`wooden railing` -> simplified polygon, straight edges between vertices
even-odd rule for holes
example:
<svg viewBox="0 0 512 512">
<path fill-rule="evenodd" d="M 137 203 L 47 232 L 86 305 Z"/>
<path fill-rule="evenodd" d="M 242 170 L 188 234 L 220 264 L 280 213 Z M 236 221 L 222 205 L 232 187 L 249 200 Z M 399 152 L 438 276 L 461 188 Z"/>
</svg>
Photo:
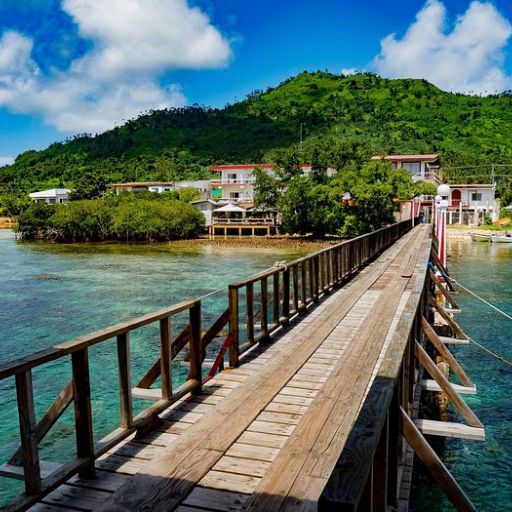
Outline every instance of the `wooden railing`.
<svg viewBox="0 0 512 512">
<path fill-rule="evenodd" d="M 319 301 L 320 297 L 330 293 L 334 287 L 338 287 L 386 248 L 412 228 L 412 221 L 404 221 L 335 245 L 289 263 L 284 263 L 260 273 L 229 285 L 229 321 L 231 341 L 229 355 L 230 366 L 235 367 L 239 365 L 239 356 L 256 344 L 268 338 L 271 333 L 280 327 L 287 325 L 293 316 L 305 313 L 308 306 Z M 244 340 L 241 335 L 245 330 Z"/>
<path fill-rule="evenodd" d="M 433 237 L 432 244 L 426 247 L 417 277 L 388 348 L 337 463 L 324 489 L 318 504 L 318 511 L 340 511 L 369 512 L 396 509 L 400 499 L 399 490 L 402 480 L 411 480 L 413 452 L 422 462 L 458 510 L 466 512 L 477 510 L 430 445 L 417 424 L 422 373 L 425 369 L 439 389 L 449 398 L 470 426 L 471 436 L 456 434 L 458 423 L 433 422 L 446 426 L 438 428 L 437 435 L 483 439 L 484 433 L 483 425 L 438 367 L 426 349 L 440 355 L 460 381 L 462 386 L 474 386 L 445 344 L 467 337 L 446 311 L 461 311 L 448 292 L 428 267 L 432 262 L 446 273 L 437 255 L 437 240 Z M 441 339 L 432 328 L 435 309 L 457 337 Z M 436 287 L 453 309 L 447 310 L 433 298 Z M 452 285 L 445 283 L 449 290 Z M 408 491 L 405 499 L 408 503 Z"/>
<path fill-rule="evenodd" d="M 294 315 L 304 314 L 309 306 L 343 283 L 386 248 L 411 229 L 413 222 L 405 221 L 338 244 L 292 262 L 282 264 L 230 285 L 227 307 L 208 329 L 202 331 L 202 298 L 184 302 L 49 348 L 0 367 L 0 381 L 14 377 L 20 428 L 19 432 L 20 446 L 6 465 L 0 467 L 0 475 L 24 480 L 26 492 L 4 510 L 23 510 L 75 474 L 90 478 L 95 472 L 95 460 L 136 431 L 144 431 L 151 427 L 161 412 L 188 393 L 201 393 L 203 364 L 207 348 L 229 323 L 229 334 L 220 352 L 221 361 L 215 361 L 213 367 L 222 370 L 224 348 L 229 342 L 229 365 L 236 368 L 240 362 L 240 355 L 257 343 L 266 340 L 275 329 L 286 326 Z M 119 426 L 98 443 L 94 444 L 89 361 L 89 349 L 101 343 L 116 343 L 120 417 Z M 74 411 L 76 458 L 62 465 L 45 467 L 39 456 L 39 444 L 72 402 Z M 56 360 L 66 364 L 66 358 L 71 365 L 72 377 L 39 421 L 36 420 L 32 378 L 33 370 Z M 159 356 L 135 387 L 131 387 L 130 333 L 149 324 L 159 324 Z M 186 381 L 173 390 L 171 362 L 187 347 L 189 352 L 186 359 L 190 369 Z M 188 324 L 175 338 L 171 337 L 171 317 L 188 312 Z M 133 398 L 145 398 L 155 401 L 136 416 L 133 412 Z M 160 377 L 160 389 L 151 389 L 151 385 Z M 244 330 L 245 338 L 241 344 L 241 334 Z"/>
</svg>

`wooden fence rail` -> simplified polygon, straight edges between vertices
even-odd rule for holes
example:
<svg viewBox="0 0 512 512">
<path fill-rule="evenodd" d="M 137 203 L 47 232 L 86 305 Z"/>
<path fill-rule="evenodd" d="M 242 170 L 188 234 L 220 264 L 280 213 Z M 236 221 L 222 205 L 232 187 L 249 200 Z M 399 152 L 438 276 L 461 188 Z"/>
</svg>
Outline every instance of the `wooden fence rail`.
<svg viewBox="0 0 512 512">
<path fill-rule="evenodd" d="M 386 248 L 412 228 L 412 221 L 405 221 L 335 245 L 289 263 L 275 267 L 229 285 L 227 309 L 203 333 L 202 328 L 201 299 L 191 300 L 136 318 L 54 346 L 0 367 L 0 380 L 15 377 L 18 415 L 20 447 L 7 463 L 0 467 L 0 476 L 24 479 L 26 492 L 4 510 L 23 510 L 76 474 L 88 477 L 94 476 L 94 461 L 136 431 L 146 429 L 156 421 L 160 413 L 188 393 L 200 393 L 202 383 L 202 368 L 207 346 L 217 337 L 225 325 L 229 324 L 229 363 L 233 368 L 239 365 L 241 355 L 256 343 L 264 341 L 276 329 L 287 325 L 293 316 L 305 313 L 308 307 L 343 283 Z M 89 363 L 89 349 L 97 344 L 116 341 L 120 418 L 119 426 L 98 443 L 93 442 L 93 425 Z M 76 458 L 58 468 L 47 471 L 39 457 L 39 443 L 72 402 L 75 421 Z M 36 419 L 33 394 L 32 373 L 34 369 L 53 361 L 71 359 L 72 379 L 63 389 L 38 423 Z M 135 387 L 131 387 L 130 333 L 144 326 L 157 323 L 159 326 L 159 357 Z M 174 389 L 172 382 L 172 361 L 187 346 L 190 369 L 187 381 Z M 133 412 L 134 390 L 151 391 L 154 403 L 135 416 Z M 188 325 L 172 340 L 171 323 L 174 315 L 188 312 Z M 147 389 L 160 377 L 160 391 Z M 239 343 L 242 330 L 245 334 L 245 342 Z M 242 296 L 245 304 L 239 304 Z M 255 312 L 256 302 L 260 310 Z"/>
</svg>

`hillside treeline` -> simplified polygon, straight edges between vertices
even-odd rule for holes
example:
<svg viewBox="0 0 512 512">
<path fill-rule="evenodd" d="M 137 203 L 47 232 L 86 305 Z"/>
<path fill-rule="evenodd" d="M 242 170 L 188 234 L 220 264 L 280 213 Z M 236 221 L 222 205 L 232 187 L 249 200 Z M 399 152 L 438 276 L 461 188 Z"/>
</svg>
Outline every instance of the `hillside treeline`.
<svg viewBox="0 0 512 512">
<path fill-rule="evenodd" d="M 329 139 L 345 145 L 355 141 L 377 154 L 404 153 L 439 153 L 452 181 L 490 181 L 490 164 L 512 165 L 512 96 L 508 93 L 483 97 L 443 92 L 426 81 L 413 79 L 387 80 L 370 73 L 346 76 L 320 72 L 305 72 L 284 82 L 277 87 L 252 93 L 243 101 L 218 109 L 196 106 L 174 109 L 152 111 L 102 134 L 84 134 L 53 144 L 45 151 L 29 151 L 19 156 L 14 165 L 0 169 L 0 186 L 7 190 L 26 191 L 62 185 L 72 188 L 76 180 L 86 172 L 100 172 L 107 182 L 119 181 L 169 180 L 208 177 L 208 165 L 215 163 L 246 163 L 274 161 L 276 152 L 297 144 L 302 127 L 304 161 L 310 160 L 315 147 Z M 508 185 L 512 176 L 512 166 L 501 168 L 498 183 Z M 329 165 L 338 166 L 335 155 Z"/>
</svg>

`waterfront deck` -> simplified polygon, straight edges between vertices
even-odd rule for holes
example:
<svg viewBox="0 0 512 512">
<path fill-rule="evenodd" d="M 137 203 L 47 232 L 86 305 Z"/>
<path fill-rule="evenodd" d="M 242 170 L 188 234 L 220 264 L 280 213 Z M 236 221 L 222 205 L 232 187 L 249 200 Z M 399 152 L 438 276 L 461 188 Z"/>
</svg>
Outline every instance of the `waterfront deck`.
<svg viewBox="0 0 512 512">
<path fill-rule="evenodd" d="M 446 311 L 457 311 L 454 299 L 440 286 L 452 310 L 437 305 L 432 294 L 437 285 L 429 269 L 432 245 L 430 226 L 402 223 L 333 247 L 230 285 L 228 309 L 202 335 L 200 300 L 184 303 L 73 341 L 0 370 L 0 378 L 16 374 L 23 457 L 15 456 L 0 472 L 25 471 L 27 493 L 5 510 L 58 511 L 210 511 L 385 510 L 389 506 L 405 506 L 412 469 L 411 451 L 407 452 L 405 440 L 416 452 L 460 510 L 473 510 L 472 505 L 426 442 L 421 432 L 482 438 L 483 426 L 457 394 L 475 388 L 444 345 L 463 341 L 465 336 Z M 92 418 L 88 376 L 87 347 L 117 337 L 121 415 L 121 426 L 95 446 L 92 440 Z M 74 379 L 38 425 L 33 414 L 30 373 L 33 367 L 71 354 Z M 75 404 L 77 459 L 59 468 L 39 460 L 37 443 L 71 401 Z M 136 387 L 130 387 L 129 331 L 156 321 L 160 322 L 161 356 Z M 451 398 L 470 426 L 417 419 L 414 401 L 421 389 L 442 390 Z M 190 377 L 179 389 L 172 391 L 171 361 L 188 345 Z M 439 371 L 423 348 L 428 339 L 448 362 L 461 382 L 456 388 Z M 205 349 L 228 322 L 229 333 L 208 376 L 202 371 Z M 434 309 L 451 325 L 456 337 L 438 337 L 424 316 L 432 318 Z M 173 313 L 190 312 L 190 325 L 170 342 L 169 320 Z M 132 396 L 154 401 L 143 413 L 133 417 Z M 424 367 L 434 380 L 423 378 L 420 368 Z M 160 375 L 160 388 L 150 388 Z M 229 369 L 223 354 L 229 349 Z"/>
<path fill-rule="evenodd" d="M 421 227 L 421 233 L 407 234 L 345 287 L 332 294 L 308 315 L 266 346 L 258 347 L 243 360 L 239 368 L 226 370 L 204 385 L 202 395 L 186 397 L 161 414 L 161 423 L 145 437 L 127 440 L 97 460 L 97 478 L 88 480 L 75 477 L 30 509 L 34 511 L 91 510 L 176 510 L 184 512 L 204 510 L 314 510 L 337 461 L 366 394 L 383 358 L 411 292 L 429 255 L 429 241 L 426 227 Z"/>
</svg>

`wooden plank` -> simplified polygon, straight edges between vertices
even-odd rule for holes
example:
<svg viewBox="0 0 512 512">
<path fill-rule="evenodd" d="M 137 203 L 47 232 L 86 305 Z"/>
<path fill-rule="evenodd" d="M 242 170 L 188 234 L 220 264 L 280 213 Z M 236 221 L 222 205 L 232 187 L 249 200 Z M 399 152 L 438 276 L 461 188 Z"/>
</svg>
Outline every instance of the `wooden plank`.
<svg viewBox="0 0 512 512">
<path fill-rule="evenodd" d="M 118 335 L 117 340 L 118 372 L 118 376 L 120 392 L 120 426 L 126 428 L 130 428 L 133 423 L 133 416 L 131 392 L 130 373 L 130 359 L 129 332 Z"/>
<path fill-rule="evenodd" d="M 456 359 L 446 347 L 440 338 L 424 317 L 422 316 L 421 324 L 423 332 L 424 332 L 429 340 L 435 347 L 438 352 L 449 365 L 452 370 L 464 386 L 469 387 L 474 385 Z"/>
<path fill-rule="evenodd" d="M 258 420 L 277 423 L 283 423 L 289 425 L 297 425 L 302 417 L 302 415 L 296 414 L 292 414 L 280 412 L 274 412 L 270 411 L 266 408 L 257 418 Z"/>
<path fill-rule="evenodd" d="M 427 468 L 438 483 L 457 510 L 461 512 L 476 512 L 476 509 L 469 498 L 464 492 L 438 456 L 430 446 L 416 426 L 404 410 L 400 407 L 404 438 L 413 449 L 415 453 Z"/>
<path fill-rule="evenodd" d="M 83 511 L 90 511 L 95 510 L 112 494 L 109 492 L 103 491 L 96 489 L 92 489 L 68 485 L 64 485 L 46 496 L 43 500 L 44 503 L 60 506 L 61 505 Z"/>
<path fill-rule="evenodd" d="M 0 466 L 0 476 L 21 480 L 24 480 L 24 470 L 23 466 L 6 463 Z M 49 461 L 39 460 L 40 468 L 40 474 L 43 479 L 57 470 L 62 466 L 62 464 Z"/>
<path fill-rule="evenodd" d="M 459 394 L 475 395 L 477 394 L 477 390 L 475 385 L 471 386 L 465 386 L 451 382 L 450 383 L 451 387 Z M 437 392 L 441 392 L 443 391 L 441 387 L 435 380 L 429 379 L 421 379 L 420 383 L 423 390 Z"/>
<path fill-rule="evenodd" d="M 470 426 L 483 428 L 482 424 L 478 418 L 469 407 L 461 398 L 444 375 L 435 364 L 423 348 L 418 342 L 415 342 L 415 352 L 419 361 L 427 371 L 436 381 L 461 414 L 466 420 Z"/>
<path fill-rule="evenodd" d="M 439 340 L 443 343 L 445 344 L 462 345 L 466 345 L 470 344 L 470 340 L 466 338 L 465 339 L 455 338 L 451 337 L 439 336 Z"/>
<path fill-rule="evenodd" d="M 295 426 L 286 424 L 266 421 L 255 420 L 251 423 L 247 429 L 247 431 L 258 432 L 272 434 L 287 436 L 291 434 L 295 428 Z"/>
<path fill-rule="evenodd" d="M 76 509 L 65 508 L 65 507 L 60 506 L 56 506 L 43 503 L 39 503 L 29 508 L 29 512 L 76 512 Z"/>
<path fill-rule="evenodd" d="M 73 392 L 74 400 L 75 432 L 76 436 L 77 457 L 80 459 L 85 459 L 89 461 L 87 466 L 81 468 L 79 474 L 83 477 L 94 477 L 94 445 L 93 436 L 89 370 L 88 357 L 88 349 L 72 353 Z"/>
<path fill-rule="evenodd" d="M 214 471 L 220 471 L 256 477 L 262 477 L 265 473 L 270 465 L 270 462 L 264 461 L 224 455 L 213 468 Z"/>
<path fill-rule="evenodd" d="M 199 482 L 199 486 L 204 487 L 230 491 L 246 494 L 252 493 L 260 481 L 261 478 L 218 471 L 209 471 L 207 475 Z"/>
<path fill-rule="evenodd" d="M 113 492 L 129 481 L 129 476 L 125 474 L 108 471 L 98 470 L 96 473 L 96 477 L 91 479 L 82 478 L 77 475 L 68 480 L 68 483 L 75 486 L 84 487 L 106 491 Z"/>
<path fill-rule="evenodd" d="M 427 294 L 427 299 L 431 306 L 435 307 L 441 316 L 446 322 L 455 334 L 457 338 L 465 340 L 469 338 L 462 330 L 445 311 L 437 302 L 431 294 Z"/>
<path fill-rule="evenodd" d="M 272 401 L 274 402 L 269 403 L 265 409 L 266 412 L 287 413 L 289 414 L 300 415 L 304 414 L 307 410 L 307 406 L 301 405 L 297 405 L 280 403 Z"/>
<path fill-rule="evenodd" d="M 133 387 L 131 393 L 133 398 L 158 401 L 162 399 L 162 389 L 148 389 L 137 387 Z"/>
<path fill-rule="evenodd" d="M 482 441 L 485 441 L 485 432 L 484 428 L 472 427 L 464 424 L 442 421 L 423 419 L 418 419 L 413 422 L 423 434 L 446 437 L 459 438 Z"/>
<path fill-rule="evenodd" d="M 235 442 L 226 453 L 226 455 L 234 457 L 240 457 L 246 459 L 251 459 L 261 461 L 272 462 L 279 452 L 279 449 L 270 447 L 260 446 L 256 446 L 239 442 Z"/>
<path fill-rule="evenodd" d="M 136 475 L 149 461 L 144 459 L 130 458 L 111 454 L 107 454 L 96 461 L 96 467 L 104 471 L 108 471 L 128 475 Z"/>
<path fill-rule="evenodd" d="M 280 435 L 260 433 L 261 432 L 246 431 L 241 434 L 237 442 L 250 445 L 266 447 L 271 448 L 282 448 L 287 441 L 287 437 Z"/>
<path fill-rule="evenodd" d="M 227 491 L 202 487 L 199 486 L 194 489 L 184 501 L 182 505 L 200 508 L 193 510 L 204 510 L 205 504 L 209 510 L 220 511 L 239 511 L 248 498 L 248 494 L 238 493 L 231 491 Z"/>
<path fill-rule="evenodd" d="M 22 460 L 25 484 L 25 492 L 29 495 L 37 495 L 41 490 L 41 484 L 40 465 L 38 449 L 33 391 L 32 377 L 31 370 L 17 374 L 15 379 L 16 385 L 17 402 L 21 445 Z"/>
</svg>

